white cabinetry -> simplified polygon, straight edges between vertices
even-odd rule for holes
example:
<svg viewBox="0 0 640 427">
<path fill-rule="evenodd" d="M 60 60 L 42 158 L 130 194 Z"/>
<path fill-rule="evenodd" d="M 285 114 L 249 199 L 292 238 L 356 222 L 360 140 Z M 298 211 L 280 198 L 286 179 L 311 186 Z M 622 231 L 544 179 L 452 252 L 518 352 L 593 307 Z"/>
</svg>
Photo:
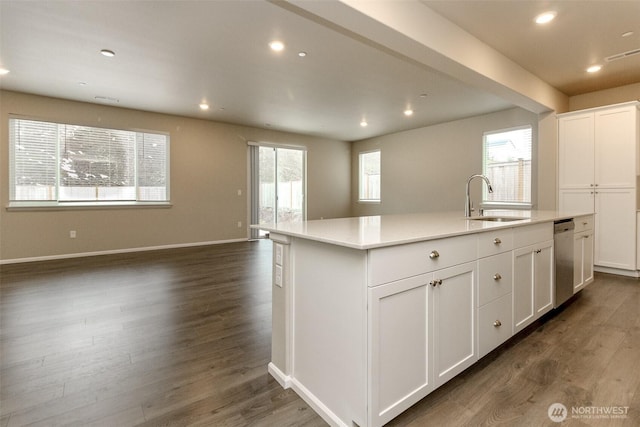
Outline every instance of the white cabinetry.
<svg viewBox="0 0 640 427">
<path fill-rule="evenodd" d="M 553 308 L 554 283 L 553 256 L 553 224 L 540 224 L 514 229 L 514 237 L 513 270 L 513 315 L 514 333 L 516 333 Z"/>
<path fill-rule="evenodd" d="M 429 275 L 424 274 L 369 289 L 369 301 L 371 348 L 369 353 L 370 363 L 370 389 L 371 409 L 370 419 L 373 425 L 383 425 L 425 396 L 434 388 L 429 364 L 431 347 L 431 322 L 429 321 L 431 294 L 429 283 Z"/>
<path fill-rule="evenodd" d="M 593 221 L 593 217 L 581 217 L 575 218 L 574 243 L 574 274 L 573 293 L 575 294 L 589 284 L 594 281 L 593 262 L 594 243 Z"/>
<path fill-rule="evenodd" d="M 567 211 L 595 211 L 595 252 L 594 263 L 598 266 L 626 270 L 636 270 L 636 197 L 640 139 L 638 135 L 638 102 L 617 105 L 559 115 L 559 209 Z"/>
<path fill-rule="evenodd" d="M 513 229 L 508 229 L 495 232 L 490 232 L 479 234 L 479 254 L 482 258 L 478 259 L 478 312 L 477 316 L 478 330 L 478 356 L 482 357 L 511 337 L 513 332 L 512 311 L 512 294 L 513 284 L 512 267 Z M 494 254 L 489 256 L 484 255 Z"/>
<path fill-rule="evenodd" d="M 434 379 L 436 387 L 440 386 L 477 361 L 475 315 L 476 261 L 433 272 L 431 286 L 433 291 L 432 304 L 433 344 Z"/>
<path fill-rule="evenodd" d="M 383 248 L 370 251 L 369 312 L 369 375 L 370 391 L 369 418 L 373 426 L 383 425 L 438 387 L 477 361 L 476 319 L 477 253 L 476 236 L 471 235 L 411 244 L 392 248 Z M 384 279 L 397 279 L 404 277 L 381 285 L 377 284 Z"/>
</svg>

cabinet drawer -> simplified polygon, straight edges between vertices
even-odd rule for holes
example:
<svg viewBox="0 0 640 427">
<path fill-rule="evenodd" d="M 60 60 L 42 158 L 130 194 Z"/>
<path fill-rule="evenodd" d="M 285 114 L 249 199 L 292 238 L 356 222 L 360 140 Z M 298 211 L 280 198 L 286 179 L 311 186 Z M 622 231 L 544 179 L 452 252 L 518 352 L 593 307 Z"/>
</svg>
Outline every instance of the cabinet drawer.
<svg viewBox="0 0 640 427">
<path fill-rule="evenodd" d="M 512 255 L 510 251 L 505 253 L 485 258 L 479 260 L 479 281 L 478 306 L 482 306 L 489 302 L 512 292 Z"/>
<path fill-rule="evenodd" d="M 509 228 L 505 229 L 498 229 L 494 231 L 480 233 L 478 236 L 478 255 L 480 258 L 493 255 L 504 252 L 509 251 L 513 248 L 513 229 Z"/>
<path fill-rule="evenodd" d="M 574 232 L 577 233 L 587 230 L 592 230 L 593 228 L 593 224 L 594 220 L 593 216 L 589 215 L 591 216 L 576 217 L 574 220 L 575 225 L 575 229 Z"/>
<path fill-rule="evenodd" d="M 369 286 L 374 286 L 448 267 L 477 259 L 477 235 L 465 235 L 448 238 L 369 250 L 368 264 Z"/>
<path fill-rule="evenodd" d="M 553 239 L 553 222 L 546 222 L 543 223 L 518 227 L 514 227 L 514 248 L 520 248 Z"/>
<path fill-rule="evenodd" d="M 507 294 L 479 308 L 478 313 L 478 327 L 479 357 L 483 357 L 512 336 L 512 294 Z"/>
</svg>

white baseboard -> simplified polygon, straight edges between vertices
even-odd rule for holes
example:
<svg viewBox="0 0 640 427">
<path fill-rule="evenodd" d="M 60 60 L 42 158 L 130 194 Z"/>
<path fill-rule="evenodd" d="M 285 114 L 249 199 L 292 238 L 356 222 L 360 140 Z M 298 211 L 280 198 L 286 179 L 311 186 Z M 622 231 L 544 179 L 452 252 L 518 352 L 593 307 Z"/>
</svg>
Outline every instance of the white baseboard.
<svg viewBox="0 0 640 427">
<path fill-rule="evenodd" d="M 294 378 L 291 378 L 291 387 L 312 409 L 322 417 L 325 422 L 332 426 L 339 427 L 350 427 L 350 425 L 344 422 L 334 413 L 327 407 L 312 393 L 298 381 Z"/>
<path fill-rule="evenodd" d="M 186 243 L 157 246 L 119 249 L 100 251 L 56 255 L 35 257 L 0 260 L 0 265 L 32 262 L 53 260 L 74 258 L 127 253 L 182 248 L 213 245 L 241 242 L 249 241 L 246 237 L 240 239 L 234 239 L 202 242 Z"/>
<path fill-rule="evenodd" d="M 629 277 L 640 278 L 640 271 L 636 270 L 627 270 L 608 267 L 598 266 L 594 266 L 594 271 L 599 272 L 612 274 L 625 276 Z"/>
<path fill-rule="evenodd" d="M 268 371 L 275 380 L 285 389 L 291 388 L 291 377 L 285 374 L 274 364 L 271 361 L 268 365 Z"/>
</svg>

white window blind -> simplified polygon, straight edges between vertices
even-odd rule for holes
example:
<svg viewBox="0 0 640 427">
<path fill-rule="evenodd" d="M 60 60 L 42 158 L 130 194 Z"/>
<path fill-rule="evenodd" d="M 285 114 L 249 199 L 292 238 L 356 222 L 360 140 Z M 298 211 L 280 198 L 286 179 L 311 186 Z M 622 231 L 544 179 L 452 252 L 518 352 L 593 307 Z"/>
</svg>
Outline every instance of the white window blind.
<svg viewBox="0 0 640 427">
<path fill-rule="evenodd" d="M 10 132 L 10 176 L 11 182 L 10 195 L 11 201 L 86 202 L 115 201 L 129 202 L 134 201 L 168 201 L 168 161 L 169 139 L 168 135 L 91 127 L 12 118 L 9 122 Z"/>
<path fill-rule="evenodd" d="M 359 154 L 359 200 L 366 202 L 378 202 L 381 200 L 380 191 L 381 169 L 380 163 L 381 161 L 381 154 L 379 149 L 375 151 L 365 152 Z"/>
<path fill-rule="evenodd" d="M 531 205 L 532 175 L 532 126 L 521 127 L 485 133 L 483 140 L 483 173 L 490 179 L 494 191 L 490 194 L 483 185 L 483 204 Z"/>
</svg>

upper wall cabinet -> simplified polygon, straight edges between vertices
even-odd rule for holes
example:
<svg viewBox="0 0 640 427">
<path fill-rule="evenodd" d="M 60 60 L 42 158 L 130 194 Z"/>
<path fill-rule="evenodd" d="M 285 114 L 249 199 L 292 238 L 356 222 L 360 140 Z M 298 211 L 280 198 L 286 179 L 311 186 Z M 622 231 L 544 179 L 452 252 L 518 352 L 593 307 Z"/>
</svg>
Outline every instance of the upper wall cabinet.
<svg viewBox="0 0 640 427">
<path fill-rule="evenodd" d="M 559 189 L 571 189 L 600 187 L 613 188 L 624 188 L 635 187 L 636 183 L 637 121 L 637 102 L 607 108 L 575 113 L 569 113 L 559 116 Z"/>
</svg>

